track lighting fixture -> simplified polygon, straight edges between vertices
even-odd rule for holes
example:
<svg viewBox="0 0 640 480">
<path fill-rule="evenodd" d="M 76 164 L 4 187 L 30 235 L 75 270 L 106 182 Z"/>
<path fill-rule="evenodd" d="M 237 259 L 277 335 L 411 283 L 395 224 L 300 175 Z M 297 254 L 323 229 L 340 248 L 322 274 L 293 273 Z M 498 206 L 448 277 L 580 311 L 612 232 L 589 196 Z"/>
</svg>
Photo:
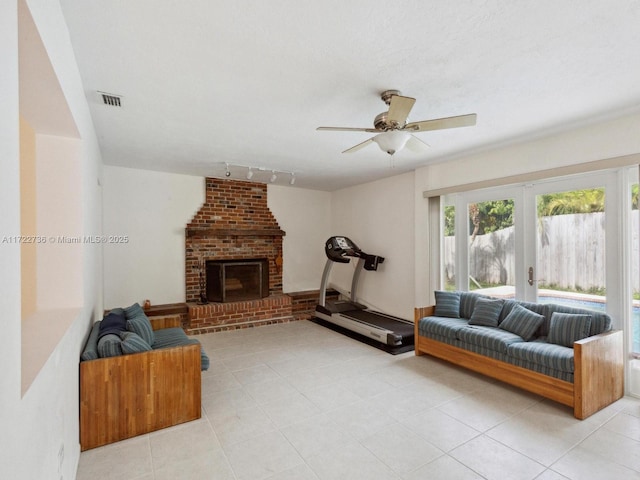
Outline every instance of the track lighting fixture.
<svg viewBox="0 0 640 480">
<path fill-rule="evenodd" d="M 232 173 L 231 169 L 233 168 L 234 172 L 243 168 L 247 169 L 245 176 L 247 180 L 251 180 L 266 183 L 267 181 L 270 183 L 275 183 L 278 179 L 280 175 L 289 175 L 289 184 L 294 186 L 296 179 L 295 172 L 273 169 L 262 167 L 237 164 L 234 164 L 226 162 L 221 162 L 225 168 L 224 176 L 228 178 L 232 177 Z M 265 177 L 265 173 L 261 172 L 270 172 L 270 177 Z"/>
</svg>

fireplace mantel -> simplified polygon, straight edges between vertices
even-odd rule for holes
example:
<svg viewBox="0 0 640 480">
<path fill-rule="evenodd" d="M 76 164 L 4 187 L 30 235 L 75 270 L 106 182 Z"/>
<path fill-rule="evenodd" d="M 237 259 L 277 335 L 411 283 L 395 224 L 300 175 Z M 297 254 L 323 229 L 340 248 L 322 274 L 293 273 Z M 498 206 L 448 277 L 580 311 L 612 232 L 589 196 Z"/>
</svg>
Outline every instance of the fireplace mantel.
<svg viewBox="0 0 640 480">
<path fill-rule="evenodd" d="M 240 237 L 277 236 L 282 237 L 286 235 L 285 231 L 278 229 L 231 229 L 209 228 L 187 227 L 186 230 L 186 237 L 193 237 L 199 236 L 218 237 L 227 236 Z"/>
</svg>

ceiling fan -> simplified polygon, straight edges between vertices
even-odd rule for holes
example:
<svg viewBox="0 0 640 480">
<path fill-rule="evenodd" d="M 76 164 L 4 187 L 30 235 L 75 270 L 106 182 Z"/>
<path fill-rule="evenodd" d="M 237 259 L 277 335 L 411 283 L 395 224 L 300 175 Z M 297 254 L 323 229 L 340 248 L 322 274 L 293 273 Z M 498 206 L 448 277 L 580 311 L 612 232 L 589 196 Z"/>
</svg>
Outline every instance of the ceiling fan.
<svg viewBox="0 0 640 480">
<path fill-rule="evenodd" d="M 360 131 L 372 133 L 377 133 L 377 135 L 342 152 L 343 153 L 351 153 L 359 150 L 372 142 L 378 143 L 379 148 L 392 156 L 406 146 L 414 152 L 419 152 L 429 146 L 411 133 L 476 125 L 477 114 L 471 114 L 434 119 L 407 123 L 408 116 L 416 100 L 415 98 L 401 96 L 399 90 L 387 90 L 381 93 L 381 98 L 389 108 L 388 111 L 378 114 L 374 120 L 374 128 L 328 127 L 318 127 L 317 130 L 326 131 Z"/>
</svg>

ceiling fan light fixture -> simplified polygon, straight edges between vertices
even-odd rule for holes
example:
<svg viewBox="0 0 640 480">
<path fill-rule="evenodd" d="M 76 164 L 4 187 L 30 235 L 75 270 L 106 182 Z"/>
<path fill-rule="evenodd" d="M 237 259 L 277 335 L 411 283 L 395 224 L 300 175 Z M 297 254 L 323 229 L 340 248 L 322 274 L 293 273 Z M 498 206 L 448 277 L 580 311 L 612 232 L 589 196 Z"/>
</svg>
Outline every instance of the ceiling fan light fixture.
<svg viewBox="0 0 640 480">
<path fill-rule="evenodd" d="M 377 135 L 372 138 L 373 141 L 377 143 L 381 150 L 391 155 L 393 155 L 404 148 L 411 135 L 409 133 L 397 130 L 392 130 Z"/>
</svg>

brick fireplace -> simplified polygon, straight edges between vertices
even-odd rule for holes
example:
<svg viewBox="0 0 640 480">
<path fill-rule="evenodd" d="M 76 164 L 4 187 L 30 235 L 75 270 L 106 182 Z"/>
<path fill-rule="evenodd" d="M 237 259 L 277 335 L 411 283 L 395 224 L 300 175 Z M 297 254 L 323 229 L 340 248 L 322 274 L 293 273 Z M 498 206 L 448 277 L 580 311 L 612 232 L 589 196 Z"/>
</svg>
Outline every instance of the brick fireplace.
<svg viewBox="0 0 640 480">
<path fill-rule="evenodd" d="M 282 238 L 284 234 L 267 205 L 267 188 L 265 184 L 226 179 L 206 178 L 206 196 L 204 204 L 187 225 L 185 231 L 185 261 L 186 299 L 188 307 L 188 321 L 187 330 L 191 333 L 201 333 L 290 321 L 292 317 L 291 297 L 282 293 Z M 259 258 L 268 272 L 268 280 L 263 287 L 269 291 L 263 293 L 262 298 L 249 300 L 201 303 L 201 295 L 207 291 L 206 278 L 206 263 L 252 261 Z"/>
</svg>

